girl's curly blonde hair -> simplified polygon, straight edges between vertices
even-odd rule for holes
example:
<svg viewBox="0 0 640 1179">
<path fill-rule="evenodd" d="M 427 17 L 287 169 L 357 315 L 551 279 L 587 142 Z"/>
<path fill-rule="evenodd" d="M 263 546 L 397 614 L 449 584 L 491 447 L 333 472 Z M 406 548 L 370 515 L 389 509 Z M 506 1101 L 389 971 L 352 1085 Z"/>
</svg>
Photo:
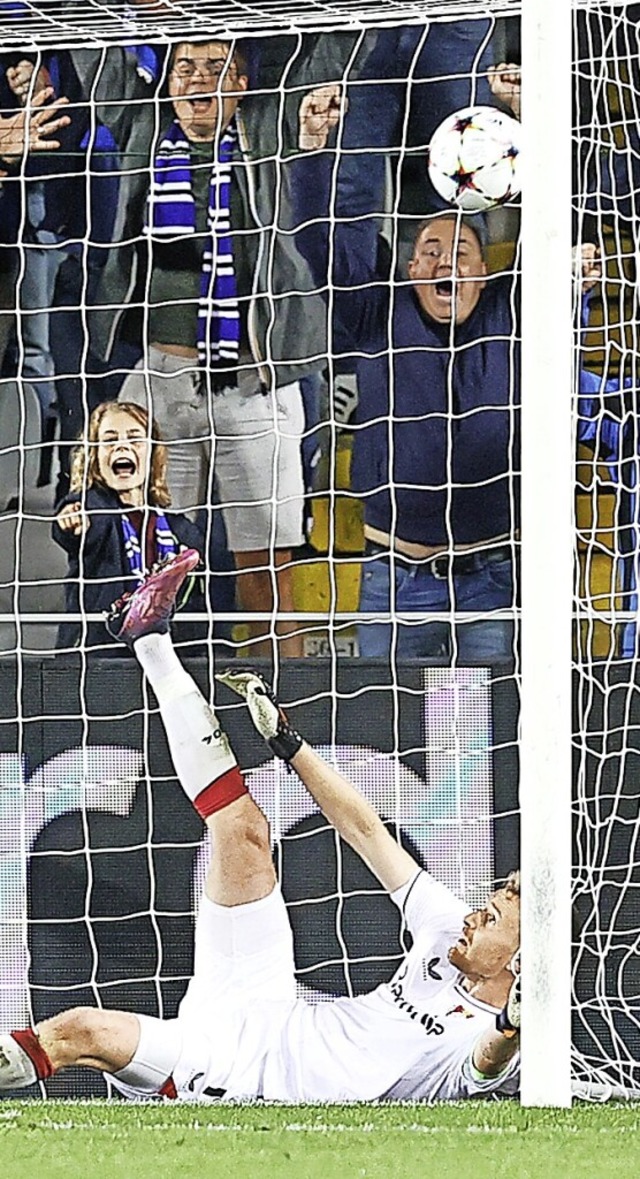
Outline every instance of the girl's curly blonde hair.
<svg viewBox="0 0 640 1179">
<path fill-rule="evenodd" d="M 112 410 L 125 412 L 131 417 L 148 433 L 151 440 L 151 455 L 148 481 L 146 489 L 148 504 L 162 508 L 170 506 L 171 498 L 166 479 L 167 461 L 166 448 L 162 441 L 156 422 L 152 419 L 149 429 L 149 416 L 145 408 L 130 402 L 110 402 L 103 403 L 96 408 L 91 415 L 86 439 L 82 439 L 72 455 L 70 478 L 70 491 L 75 492 L 82 492 L 95 484 L 102 486 L 107 486 L 100 474 L 98 460 L 98 446 L 100 426 L 106 414 Z"/>
</svg>

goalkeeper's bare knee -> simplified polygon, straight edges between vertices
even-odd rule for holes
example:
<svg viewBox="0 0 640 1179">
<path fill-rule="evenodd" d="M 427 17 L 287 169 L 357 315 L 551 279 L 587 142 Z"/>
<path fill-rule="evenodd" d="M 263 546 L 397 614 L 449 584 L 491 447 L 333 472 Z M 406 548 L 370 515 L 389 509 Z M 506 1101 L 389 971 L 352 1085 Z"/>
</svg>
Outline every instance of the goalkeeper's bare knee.
<svg viewBox="0 0 640 1179">
<path fill-rule="evenodd" d="M 261 899 L 272 891 L 276 883 L 268 820 L 248 793 L 206 820 L 212 839 L 213 853 L 206 884 L 207 897 L 216 903 L 233 906 Z"/>
<path fill-rule="evenodd" d="M 36 1030 L 39 1042 L 56 1070 L 75 1065 L 81 1065 L 111 1072 L 125 1066 L 134 1054 L 139 1036 L 139 1026 L 136 1017 L 128 1012 L 110 1011 L 89 1007 L 76 1007 L 39 1024 Z"/>
</svg>

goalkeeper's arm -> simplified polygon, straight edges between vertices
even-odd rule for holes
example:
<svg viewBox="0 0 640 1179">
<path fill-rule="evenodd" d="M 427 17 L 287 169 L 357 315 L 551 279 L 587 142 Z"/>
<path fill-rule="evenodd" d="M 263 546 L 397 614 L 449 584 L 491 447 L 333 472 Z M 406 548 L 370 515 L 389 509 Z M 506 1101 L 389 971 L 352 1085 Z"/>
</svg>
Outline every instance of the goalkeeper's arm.
<svg viewBox="0 0 640 1179">
<path fill-rule="evenodd" d="M 340 835 L 360 856 L 388 891 L 392 892 L 401 887 L 414 877 L 419 866 L 413 857 L 388 832 L 376 811 L 351 783 L 321 758 L 304 740 L 290 763 L 328 820 Z"/>
<path fill-rule="evenodd" d="M 476 1042 L 472 1057 L 472 1064 L 475 1071 L 484 1078 L 495 1077 L 502 1072 L 519 1049 L 521 980 L 520 973 L 520 956 L 518 951 L 510 968 L 515 975 L 505 1005 L 496 1017 L 495 1026 L 484 1031 Z"/>
<path fill-rule="evenodd" d="M 390 835 L 376 811 L 351 783 L 321 758 L 291 726 L 285 713 L 279 705 L 269 685 L 257 673 L 240 669 L 231 669 L 215 676 L 246 700 L 254 724 L 276 755 L 291 765 L 328 820 L 344 840 L 357 852 L 388 891 L 393 892 L 413 878 L 421 866 Z"/>
<path fill-rule="evenodd" d="M 484 1078 L 495 1077 L 504 1071 L 509 1062 L 519 1049 L 519 1034 L 515 1034 L 512 1038 L 507 1038 L 496 1029 L 488 1029 L 479 1037 L 474 1048 L 472 1060 L 474 1069 Z"/>
</svg>

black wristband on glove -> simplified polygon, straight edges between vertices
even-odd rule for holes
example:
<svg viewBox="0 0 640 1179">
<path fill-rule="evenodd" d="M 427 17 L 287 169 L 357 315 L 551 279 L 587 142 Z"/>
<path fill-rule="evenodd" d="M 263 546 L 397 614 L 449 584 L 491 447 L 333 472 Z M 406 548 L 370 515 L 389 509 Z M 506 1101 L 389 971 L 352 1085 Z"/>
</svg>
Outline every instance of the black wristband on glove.
<svg viewBox="0 0 640 1179">
<path fill-rule="evenodd" d="M 503 1008 L 496 1017 L 496 1029 L 509 1040 L 519 1033 L 520 1025 L 521 979 L 519 960 L 520 953 L 519 949 L 512 960 L 511 968 L 514 973 L 514 979 L 506 1002 Z"/>
<path fill-rule="evenodd" d="M 280 715 L 282 719 L 276 735 L 268 741 L 269 746 L 276 756 L 288 763 L 300 749 L 303 739 L 290 725 L 284 714 L 280 710 Z"/>
<path fill-rule="evenodd" d="M 231 668 L 215 675 L 217 679 L 246 700 L 254 726 L 276 756 L 288 764 L 299 750 L 303 742 L 303 738 L 291 725 L 285 712 L 280 706 L 271 686 L 260 673 L 249 669 Z"/>
<path fill-rule="evenodd" d="M 519 1033 L 519 1028 L 513 1026 L 509 1019 L 507 1005 L 500 1011 L 496 1017 L 495 1024 L 497 1030 L 506 1038 L 510 1039 Z"/>
</svg>

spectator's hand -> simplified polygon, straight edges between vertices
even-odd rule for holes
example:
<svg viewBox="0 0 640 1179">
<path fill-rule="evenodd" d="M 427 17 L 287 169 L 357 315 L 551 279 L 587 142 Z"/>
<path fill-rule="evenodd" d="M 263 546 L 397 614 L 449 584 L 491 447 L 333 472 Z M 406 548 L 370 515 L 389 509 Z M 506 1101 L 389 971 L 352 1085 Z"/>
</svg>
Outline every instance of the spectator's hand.
<svg viewBox="0 0 640 1179">
<path fill-rule="evenodd" d="M 347 102 L 340 85 L 336 83 L 317 88 L 305 96 L 300 106 L 299 115 L 299 148 L 303 151 L 321 150 L 326 146 L 330 132 L 337 126 L 347 107 Z"/>
<path fill-rule="evenodd" d="M 15 157 L 20 157 L 23 153 L 26 140 L 29 151 L 58 149 L 61 142 L 48 137 L 71 122 L 69 116 L 60 114 L 60 110 L 69 102 L 66 98 L 60 98 L 48 106 L 44 105 L 53 93 L 52 88 L 46 88 L 38 94 L 28 108 L 8 118 L 0 118 L 0 158 L 15 162 Z"/>
<path fill-rule="evenodd" d="M 575 282 L 581 284 L 581 293 L 585 294 L 601 281 L 603 272 L 599 248 L 593 243 L 586 242 L 579 246 L 574 247 L 572 253 L 572 269 Z"/>
<path fill-rule="evenodd" d="M 500 63 L 490 69 L 488 74 L 491 91 L 496 98 L 510 109 L 515 117 L 519 120 L 521 112 L 521 66 L 511 63 Z"/>
<path fill-rule="evenodd" d="M 91 522 L 88 514 L 82 510 L 82 503 L 78 502 L 66 504 L 60 511 L 57 516 L 57 521 L 58 525 L 63 532 L 71 532 L 73 535 L 80 536 L 88 530 Z"/>
<path fill-rule="evenodd" d="M 27 60 L 22 60 L 15 66 L 6 69 L 6 79 L 9 87 L 22 106 L 26 105 L 32 85 L 33 87 L 33 97 L 39 95 L 43 90 L 48 89 L 53 93 L 49 71 L 44 67 L 40 67 L 36 74 L 35 81 L 32 81 L 35 68 L 34 63 Z"/>
</svg>

